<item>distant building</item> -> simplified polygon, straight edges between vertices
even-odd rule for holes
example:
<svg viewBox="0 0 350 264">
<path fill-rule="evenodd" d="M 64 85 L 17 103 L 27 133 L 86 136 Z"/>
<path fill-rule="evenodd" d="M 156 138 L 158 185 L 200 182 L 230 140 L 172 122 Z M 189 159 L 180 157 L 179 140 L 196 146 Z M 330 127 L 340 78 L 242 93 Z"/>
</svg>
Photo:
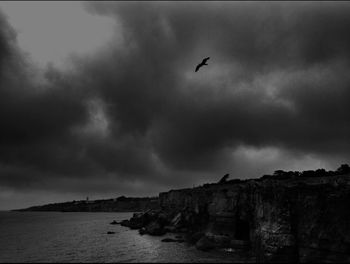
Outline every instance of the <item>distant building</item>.
<svg viewBox="0 0 350 264">
<path fill-rule="evenodd" d="M 86 203 L 93 203 L 95 201 L 90 201 L 88 196 L 87 195 L 85 202 Z"/>
</svg>

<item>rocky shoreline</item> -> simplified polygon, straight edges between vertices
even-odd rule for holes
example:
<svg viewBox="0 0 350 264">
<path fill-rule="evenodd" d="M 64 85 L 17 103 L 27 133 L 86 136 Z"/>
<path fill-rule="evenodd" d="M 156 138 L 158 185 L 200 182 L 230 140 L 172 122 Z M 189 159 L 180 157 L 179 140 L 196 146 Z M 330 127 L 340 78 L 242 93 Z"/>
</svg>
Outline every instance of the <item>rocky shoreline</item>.
<svg viewBox="0 0 350 264">
<path fill-rule="evenodd" d="M 162 236 L 166 234 L 171 234 L 175 235 L 175 239 L 169 238 L 162 239 L 162 242 L 186 242 L 195 245 L 197 249 L 205 251 L 217 248 L 232 248 L 244 250 L 249 249 L 250 245 L 248 241 L 232 239 L 226 234 L 216 235 L 203 232 L 203 226 L 197 226 L 199 219 L 195 219 L 195 215 L 188 211 L 184 210 L 175 214 L 167 214 L 160 210 L 151 210 L 143 213 L 134 213 L 133 217 L 128 220 L 124 220 L 119 223 L 122 226 L 128 227 L 131 229 L 135 229 L 139 230 L 139 234 L 142 235 L 147 234 L 153 236 Z"/>
<path fill-rule="evenodd" d="M 237 252 L 244 252 L 253 257 L 258 262 L 350 262 L 350 175 L 346 172 L 323 175 L 319 173 L 309 173 L 303 177 L 292 173 L 286 174 L 279 172 L 279 177 L 265 177 L 254 180 L 220 182 L 190 189 L 173 190 L 159 194 L 160 209 L 150 210 L 140 213 L 135 213 L 130 219 L 117 223 L 130 228 L 139 230 L 140 235 L 162 236 L 166 234 L 179 235 L 174 238 L 162 239 L 166 242 L 187 242 L 194 245 L 199 250 L 219 249 Z"/>
</svg>

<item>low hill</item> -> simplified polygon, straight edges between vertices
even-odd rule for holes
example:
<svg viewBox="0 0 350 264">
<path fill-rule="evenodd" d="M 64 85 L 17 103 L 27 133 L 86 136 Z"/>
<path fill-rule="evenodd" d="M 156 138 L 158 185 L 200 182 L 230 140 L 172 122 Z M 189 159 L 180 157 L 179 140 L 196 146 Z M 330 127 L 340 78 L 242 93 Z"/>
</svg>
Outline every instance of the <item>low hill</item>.
<svg viewBox="0 0 350 264">
<path fill-rule="evenodd" d="M 88 201 L 83 200 L 79 201 L 73 201 L 61 203 L 56 203 L 48 204 L 40 206 L 35 206 L 23 209 L 15 210 L 13 211 L 50 211 L 73 212 L 133 212 L 142 211 L 150 209 L 157 209 L 159 205 L 158 204 L 158 197 L 145 197 L 141 198 L 129 197 L 122 196 L 114 199 L 108 199 Z"/>
</svg>

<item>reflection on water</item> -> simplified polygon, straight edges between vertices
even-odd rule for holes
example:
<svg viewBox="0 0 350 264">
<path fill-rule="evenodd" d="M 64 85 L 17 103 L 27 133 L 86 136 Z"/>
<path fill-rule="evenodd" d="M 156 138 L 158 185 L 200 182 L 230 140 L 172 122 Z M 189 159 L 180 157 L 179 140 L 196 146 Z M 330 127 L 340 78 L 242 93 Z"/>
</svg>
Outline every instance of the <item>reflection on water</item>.
<svg viewBox="0 0 350 264">
<path fill-rule="evenodd" d="M 202 252 L 185 243 L 165 243 L 161 242 L 162 237 L 140 236 L 137 230 L 129 230 L 128 228 L 109 224 L 112 220 L 120 221 L 131 217 L 132 213 L 71 213 L 49 212 L 0 212 L 0 262 L 231 262 L 240 260 L 231 252 Z M 112 231 L 116 233 L 108 236 L 107 231 Z"/>
</svg>

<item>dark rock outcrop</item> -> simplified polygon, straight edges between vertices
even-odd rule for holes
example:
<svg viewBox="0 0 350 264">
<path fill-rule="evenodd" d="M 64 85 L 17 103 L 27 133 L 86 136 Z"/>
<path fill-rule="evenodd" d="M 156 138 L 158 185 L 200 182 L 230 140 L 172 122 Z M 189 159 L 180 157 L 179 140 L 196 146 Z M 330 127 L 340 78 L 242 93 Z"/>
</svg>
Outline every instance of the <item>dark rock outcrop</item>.
<svg viewBox="0 0 350 264">
<path fill-rule="evenodd" d="M 155 236 L 161 236 L 165 234 L 166 232 L 164 228 L 159 221 L 153 221 L 147 225 L 145 229 L 146 233 Z"/>
<path fill-rule="evenodd" d="M 142 228 L 142 232 L 153 235 L 161 235 L 167 232 L 175 233 L 184 232 L 187 241 L 195 245 L 198 249 L 207 251 L 215 248 L 229 250 L 250 252 L 258 262 L 331 262 L 335 261 L 350 262 L 350 175 L 343 175 L 326 172 L 319 170 L 323 176 L 318 176 L 311 172 L 297 174 L 278 171 L 275 178 L 269 176 L 260 179 L 240 181 L 234 180 L 219 184 L 209 184 L 191 189 L 174 190 L 159 194 L 160 210 L 149 211 L 143 214 L 134 215 L 130 222 L 136 222 L 138 228 Z"/>
<path fill-rule="evenodd" d="M 198 240 L 195 245 L 197 249 L 204 251 L 207 251 L 212 249 L 216 247 L 215 243 L 206 236 L 204 236 Z"/>
<path fill-rule="evenodd" d="M 180 239 L 167 238 L 160 240 L 163 242 L 176 242 L 181 243 L 185 241 L 186 240 Z"/>
</svg>

